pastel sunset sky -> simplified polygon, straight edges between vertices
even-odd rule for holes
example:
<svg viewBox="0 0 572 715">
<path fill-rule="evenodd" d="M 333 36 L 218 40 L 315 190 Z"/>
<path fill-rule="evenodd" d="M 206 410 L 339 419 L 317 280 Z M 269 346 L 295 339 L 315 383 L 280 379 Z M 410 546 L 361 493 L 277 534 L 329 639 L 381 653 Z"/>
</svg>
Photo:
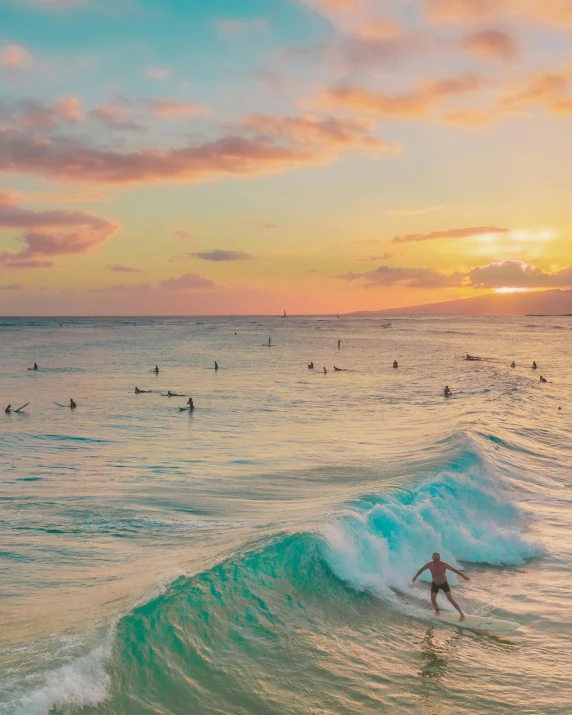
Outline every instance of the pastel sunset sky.
<svg viewBox="0 0 572 715">
<path fill-rule="evenodd" d="M 406 306 L 507 290 L 572 287 L 572 2 L 568 0 L 0 0 L 0 314 L 224 314 L 335 313 Z"/>
</svg>

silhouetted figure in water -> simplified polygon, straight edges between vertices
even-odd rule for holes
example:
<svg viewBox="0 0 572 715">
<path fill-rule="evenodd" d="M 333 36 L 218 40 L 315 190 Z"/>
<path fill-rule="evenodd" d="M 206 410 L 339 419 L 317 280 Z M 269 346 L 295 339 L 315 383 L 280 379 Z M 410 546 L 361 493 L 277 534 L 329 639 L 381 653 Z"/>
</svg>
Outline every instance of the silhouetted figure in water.
<svg viewBox="0 0 572 715">
<path fill-rule="evenodd" d="M 6 415 L 11 413 L 11 405 L 8 405 L 5 410 Z"/>
<path fill-rule="evenodd" d="M 395 360 L 394 359 L 393 365 L 393 369 L 397 369 L 398 367 L 398 362 Z"/>
<path fill-rule="evenodd" d="M 324 375 L 327 374 L 327 370 L 325 366 L 323 369 L 323 373 Z"/>
<path fill-rule="evenodd" d="M 193 399 L 191 398 L 189 398 L 187 404 L 188 407 L 190 411 L 194 410 L 194 406 Z"/>
<path fill-rule="evenodd" d="M 268 340 L 268 346 L 271 347 L 272 345 L 271 337 L 269 337 Z"/>
<path fill-rule="evenodd" d="M 537 365 L 535 361 L 533 361 L 532 368 L 534 370 L 538 369 L 537 368 Z"/>
<path fill-rule="evenodd" d="M 151 390 L 142 390 L 137 387 L 135 387 L 135 394 L 148 394 L 152 392 Z"/>
<path fill-rule="evenodd" d="M 444 389 L 444 396 L 447 397 L 451 396 L 452 394 L 452 393 L 449 387 L 447 385 Z"/>
<path fill-rule="evenodd" d="M 540 378 L 540 382 L 543 383 L 547 383 L 547 381 L 541 374 Z"/>
<path fill-rule="evenodd" d="M 347 371 L 347 369 L 341 368 L 337 368 L 339 367 L 334 366 L 334 371 Z"/>
<path fill-rule="evenodd" d="M 167 396 L 170 397 L 181 397 L 186 396 L 186 395 L 174 393 L 170 391 L 168 391 Z"/>
<path fill-rule="evenodd" d="M 70 405 L 69 405 L 71 409 L 74 409 L 78 406 L 72 398 L 70 398 Z"/>
<path fill-rule="evenodd" d="M 341 349 L 341 341 L 342 340 L 338 339 L 338 346 L 337 344 L 338 349 Z"/>
<path fill-rule="evenodd" d="M 476 356 L 472 356 L 468 354 L 466 354 L 466 360 L 471 361 L 480 361 L 481 359 L 481 358 Z"/>
<path fill-rule="evenodd" d="M 152 372 L 153 372 L 157 375 L 158 375 L 160 371 L 157 365 L 156 366 L 153 370 Z"/>
<path fill-rule="evenodd" d="M 511 368 L 515 368 L 516 366 L 516 364 L 514 360 L 511 364 Z"/>
<path fill-rule="evenodd" d="M 308 369 L 313 370 L 314 368 L 314 364 L 312 361 L 309 365 L 308 363 Z"/>
<path fill-rule="evenodd" d="M 38 370 L 38 366 L 36 362 L 34 362 L 33 369 L 34 370 Z"/>
<path fill-rule="evenodd" d="M 215 361 L 214 364 L 214 370 L 217 371 L 218 371 L 219 367 L 217 361 Z"/>
</svg>

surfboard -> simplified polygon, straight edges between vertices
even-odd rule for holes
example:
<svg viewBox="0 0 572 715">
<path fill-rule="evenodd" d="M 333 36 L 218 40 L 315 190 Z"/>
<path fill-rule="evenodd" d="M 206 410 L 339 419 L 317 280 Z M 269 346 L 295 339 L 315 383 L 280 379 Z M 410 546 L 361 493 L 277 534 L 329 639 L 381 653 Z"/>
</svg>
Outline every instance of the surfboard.
<svg viewBox="0 0 572 715">
<path fill-rule="evenodd" d="M 31 403 L 27 403 L 15 410 L 13 411 L 16 412 L 20 412 Z"/>
<path fill-rule="evenodd" d="M 179 411 L 190 411 L 192 412 L 194 408 L 184 407 L 178 407 Z"/>
<path fill-rule="evenodd" d="M 68 407 L 68 405 L 64 405 L 60 403 L 54 401 L 53 404 L 54 404 L 60 407 Z"/>
<path fill-rule="evenodd" d="M 483 616 L 466 615 L 464 621 L 459 621 L 459 614 L 455 612 L 445 612 L 441 611 L 439 616 L 434 616 L 438 619 L 455 625 L 459 627 L 467 629 L 497 632 L 508 632 L 513 631 L 519 628 L 520 624 L 510 621 Z"/>
</svg>

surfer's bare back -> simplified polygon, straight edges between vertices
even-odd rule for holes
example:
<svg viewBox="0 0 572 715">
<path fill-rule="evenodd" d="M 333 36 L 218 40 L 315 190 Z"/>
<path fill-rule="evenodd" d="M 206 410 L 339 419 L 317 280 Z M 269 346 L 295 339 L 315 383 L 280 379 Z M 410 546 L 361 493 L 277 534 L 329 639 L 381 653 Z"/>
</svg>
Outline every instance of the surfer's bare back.
<svg viewBox="0 0 572 715">
<path fill-rule="evenodd" d="M 440 613 L 436 598 L 439 590 L 443 590 L 448 600 L 460 614 L 460 620 L 463 621 L 465 617 L 460 607 L 453 597 L 450 592 L 450 587 L 447 581 L 447 569 L 469 581 L 469 577 L 457 569 L 445 562 L 441 561 L 440 554 L 436 552 L 432 555 L 432 560 L 422 566 L 411 581 L 414 583 L 420 574 L 429 569 L 432 575 L 431 594 L 431 601 L 437 616 Z"/>
</svg>

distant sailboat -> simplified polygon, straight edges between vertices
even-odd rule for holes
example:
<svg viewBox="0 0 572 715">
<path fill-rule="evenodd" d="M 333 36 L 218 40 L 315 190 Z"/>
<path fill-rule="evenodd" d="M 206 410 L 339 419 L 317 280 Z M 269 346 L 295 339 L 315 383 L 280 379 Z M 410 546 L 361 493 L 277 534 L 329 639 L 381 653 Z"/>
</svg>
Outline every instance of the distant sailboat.
<svg viewBox="0 0 572 715">
<path fill-rule="evenodd" d="M 287 318 L 287 315 L 285 309 L 282 317 L 283 318 Z"/>
</svg>

